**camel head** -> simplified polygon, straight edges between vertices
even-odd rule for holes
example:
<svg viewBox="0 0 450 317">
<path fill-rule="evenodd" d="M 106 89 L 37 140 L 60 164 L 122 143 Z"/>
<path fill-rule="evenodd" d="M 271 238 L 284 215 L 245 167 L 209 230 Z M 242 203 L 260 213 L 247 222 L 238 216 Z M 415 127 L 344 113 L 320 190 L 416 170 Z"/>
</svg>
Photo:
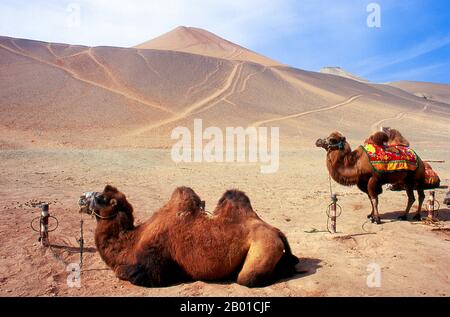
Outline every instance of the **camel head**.
<svg viewBox="0 0 450 317">
<path fill-rule="evenodd" d="M 329 152 L 335 150 L 344 150 L 348 145 L 346 141 L 346 139 L 341 133 L 337 132 L 333 132 L 326 138 L 322 139 L 318 139 L 315 144 L 317 147 L 321 147 L 328 151 Z"/>
<path fill-rule="evenodd" d="M 84 200 L 80 199 L 80 205 L 81 207 L 80 212 L 84 212 L 95 216 L 97 220 L 112 220 L 118 217 L 127 218 L 133 222 L 133 214 L 132 216 L 133 209 L 131 205 L 127 200 L 125 195 L 114 187 L 110 185 L 107 185 L 102 192 L 91 192 L 83 194 Z"/>
</svg>

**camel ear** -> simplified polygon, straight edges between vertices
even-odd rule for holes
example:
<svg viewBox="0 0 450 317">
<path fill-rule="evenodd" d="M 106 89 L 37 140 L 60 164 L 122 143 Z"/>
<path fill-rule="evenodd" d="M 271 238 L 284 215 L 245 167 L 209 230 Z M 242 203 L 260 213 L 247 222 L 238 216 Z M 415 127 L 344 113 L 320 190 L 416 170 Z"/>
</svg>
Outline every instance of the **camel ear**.
<svg viewBox="0 0 450 317">
<path fill-rule="evenodd" d="M 346 137 L 343 137 L 342 142 L 346 142 Z"/>
<path fill-rule="evenodd" d="M 117 205 L 117 200 L 113 198 L 113 199 L 110 200 L 110 204 L 113 208 L 114 207 Z"/>
</svg>

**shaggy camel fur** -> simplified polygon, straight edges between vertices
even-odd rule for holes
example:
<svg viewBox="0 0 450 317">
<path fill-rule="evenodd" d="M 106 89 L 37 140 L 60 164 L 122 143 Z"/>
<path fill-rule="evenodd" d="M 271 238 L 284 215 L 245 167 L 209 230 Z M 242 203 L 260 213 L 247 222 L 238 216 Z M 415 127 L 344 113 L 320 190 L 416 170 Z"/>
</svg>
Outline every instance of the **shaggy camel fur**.
<svg viewBox="0 0 450 317">
<path fill-rule="evenodd" d="M 282 277 L 286 277 L 294 274 L 298 258 L 293 255 L 285 235 L 279 230 L 262 221 L 253 210 L 249 198 L 242 192 L 235 190 L 228 190 L 219 201 L 213 215 L 206 214 L 201 207 L 201 199 L 192 189 L 184 187 L 177 188 L 173 193 L 170 200 L 146 222 L 138 226 L 134 226 L 133 209 L 123 193 L 108 185 L 96 199 L 96 211 L 97 225 L 95 233 L 95 243 L 102 258 L 114 271 L 117 277 L 137 285 L 146 286 L 165 286 L 189 280 L 220 280 L 236 278 L 238 283 L 250 287 L 264 286 Z"/>
<path fill-rule="evenodd" d="M 333 179 L 340 184 L 348 186 L 355 185 L 362 191 L 368 194 L 372 207 L 372 212 L 367 216 L 374 222 L 381 223 L 378 208 L 378 197 L 382 192 L 382 185 L 387 184 L 404 183 L 408 197 L 408 202 L 404 214 L 399 218 L 403 220 L 407 220 L 407 215 L 415 200 L 414 193 L 416 187 L 419 198 L 419 205 L 414 219 L 420 220 L 420 214 L 425 195 L 424 193 L 425 171 L 423 162 L 419 159 L 416 171 L 396 171 L 388 173 L 379 174 L 374 171 L 364 150 L 360 147 L 353 151 L 343 135 L 338 132 L 334 132 L 324 139 L 318 139 L 315 146 L 324 148 L 327 152 L 327 157 L 326 164 L 330 174 Z"/>
<path fill-rule="evenodd" d="M 389 151 L 393 151 L 394 152 L 398 151 L 394 146 L 402 146 L 409 147 L 410 145 L 409 141 L 404 138 L 402 134 L 398 130 L 389 128 L 386 128 L 382 131 L 378 131 L 371 134 L 364 142 L 364 144 L 373 143 L 379 146 L 383 146 L 387 147 Z"/>
</svg>

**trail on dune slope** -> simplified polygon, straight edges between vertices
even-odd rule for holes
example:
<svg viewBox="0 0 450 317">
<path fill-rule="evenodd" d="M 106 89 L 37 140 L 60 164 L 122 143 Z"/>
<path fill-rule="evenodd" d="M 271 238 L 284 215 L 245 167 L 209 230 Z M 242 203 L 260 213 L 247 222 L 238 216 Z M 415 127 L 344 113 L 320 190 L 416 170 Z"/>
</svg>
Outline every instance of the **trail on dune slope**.
<svg viewBox="0 0 450 317">
<path fill-rule="evenodd" d="M 205 105 L 209 105 L 217 99 L 222 100 L 227 97 L 222 96 L 231 88 L 231 92 L 235 88 L 241 72 L 243 63 L 241 62 L 235 64 L 228 77 L 223 87 L 214 93 L 194 103 L 179 113 L 167 119 L 149 125 L 133 131 L 127 135 L 130 136 L 135 136 L 152 130 L 176 121 L 183 119 L 192 114 L 196 111 L 202 109 Z"/>
<path fill-rule="evenodd" d="M 207 106 L 198 110 L 192 114 L 198 114 L 206 111 L 217 105 L 219 102 L 223 101 L 230 104 L 234 106 L 238 106 L 237 104 L 229 100 L 230 99 L 228 98 L 237 93 L 243 93 L 247 88 L 247 84 L 250 79 L 254 76 L 261 73 L 261 74 L 265 72 L 268 66 L 264 66 L 262 70 L 259 70 L 248 74 L 242 81 L 241 89 L 237 90 L 239 81 L 240 81 L 241 76 L 242 72 L 242 67 L 240 70 L 232 87 L 229 92 L 224 95 L 223 96 L 223 97 L 219 99 Z"/>
<path fill-rule="evenodd" d="M 50 66 L 59 69 L 63 71 L 75 79 L 80 81 L 100 88 L 119 95 L 126 98 L 156 109 L 168 113 L 174 113 L 170 109 L 154 104 L 125 92 L 115 89 L 87 79 L 83 78 L 78 74 L 68 68 L 55 64 L 32 55 L 24 51 L 11 40 L 11 41 L 20 51 L 15 50 L 0 43 L 0 47 L 14 54 L 19 55 Z"/>
<path fill-rule="evenodd" d="M 425 112 L 428 108 L 429 104 L 425 104 L 422 110 L 418 111 L 406 111 L 398 113 L 396 116 L 392 117 L 384 118 L 376 122 L 371 125 L 371 131 L 374 131 L 379 129 L 382 123 L 386 122 L 387 121 L 400 120 L 404 118 L 408 113 L 412 113 Z"/>
<path fill-rule="evenodd" d="M 349 98 L 344 101 L 334 105 L 320 108 L 318 109 L 311 110 L 290 115 L 263 120 L 255 122 L 250 126 L 252 126 L 257 127 L 263 124 L 271 123 L 274 122 L 284 120 L 301 117 L 304 116 L 315 113 L 332 110 L 346 105 L 349 104 L 359 98 L 363 96 L 361 95 L 356 95 Z"/>
</svg>

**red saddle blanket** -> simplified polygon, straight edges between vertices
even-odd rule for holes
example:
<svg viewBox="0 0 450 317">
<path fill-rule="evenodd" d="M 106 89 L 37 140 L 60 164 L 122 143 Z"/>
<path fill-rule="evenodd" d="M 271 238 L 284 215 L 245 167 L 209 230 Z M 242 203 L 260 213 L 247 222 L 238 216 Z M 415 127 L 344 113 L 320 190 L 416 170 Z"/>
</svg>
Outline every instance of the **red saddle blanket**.
<svg viewBox="0 0 450 317">
<path fill-rule="evenodd" d="M 368 156 L 370 162 L 373 168 L 377 172 L 382 173 L 405 170 L 409 170 L 413 171 L 417 169 L 418 163 L 419 158 L 415 151 L 408 147 L 402 146 L 395 146 L 385 147 L 377 145 L 372 143 L 369 143 L 360 147 L 362 147 Z"/>
</svg>

